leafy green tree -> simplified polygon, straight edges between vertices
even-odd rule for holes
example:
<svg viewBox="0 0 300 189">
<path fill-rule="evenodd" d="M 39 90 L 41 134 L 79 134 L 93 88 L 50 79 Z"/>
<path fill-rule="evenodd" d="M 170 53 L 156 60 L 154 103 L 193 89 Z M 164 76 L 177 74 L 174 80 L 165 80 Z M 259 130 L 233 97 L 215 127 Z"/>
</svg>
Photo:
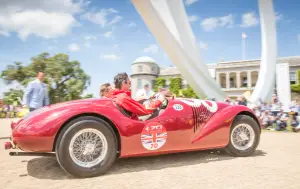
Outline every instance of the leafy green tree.
<svg viewBox="0 0 300 189">
<path fill-rule="evenodd" d="M 155 79 L 154 91 L 156 92 L 160 89 L 159 88 L 165 87 L 166 83 L 166 79 L 162 77 L 159 77 Z"/>
<path fill-rule="evenodd" d="M 298 82 L 297 80 L 296 84 L 293 84 L 289 87 L 291 87 L 291 92 L 293 92 L 300 93 L 300 70 L 297 70 Z"/>
<path fill-rule="evenodd" d="M 187 88 L 182 90 L 183 91 L 181 91 L 183 96 L 187 98 L 197 98 L 198 99 L 199 98 L 193 90 L 191 86 L 189 85 L 187 85 Z"/>
<path fill-rule="evenodd" d="M 182 79 L 178 77 L 174 78 L 170 78 L 170 91 L 177 96 L 179 95 L 180 90 L 182 86 Z"/>
<path fill-rule="evenodd" d="M 25 66 L 20 62 L 16 62 L 12 65 L 8 65 L 6 70 L 2 71 L 1 77 L 8 85 L 14 81 L 16 81 L 25 87 L 29 82 L 35 79 L 36 75 L 39 71 L 43 71 L 45 74 L 45 82 L 48 86 L 50 100 L 51 104 L 60 102 L 74 100 L 83 98 L 81 95 L 86 88 L 90 85 L 90 76 L 88 76 L 80 66 L 80 63 L 77 61 L 70 61 L 68 54 L 57 54 L 53 56 L 50 56 L 49 53 L 44 53 L 32 58 L 29 65 Z"/>
<path fill-rule="evenodd" d="M 82 97 L 83 99 L 94 98 L 93 94 L 88 94 Z"/>
<path fill-rule="evenodd" d="M 291 87 L 291 91 L 294 92 L 300 93 L 300 84 L 292 84 Z"/>
<path fill-rule="evenodd" d="M 297 84 L 300 84 L 300 70 L 297 70 L 297 78 L 298 76 Z"/>
<path fill-rule="evenodd" d="M 22 91 L 24 90 L 10 89 L 10 91 L 4 93 L 3 103 L 5 104 L 12 105 L 21 105 L 20 101 L 19 100 L 20 98 L 21 100 L 24 92 Z"/>
</svg>

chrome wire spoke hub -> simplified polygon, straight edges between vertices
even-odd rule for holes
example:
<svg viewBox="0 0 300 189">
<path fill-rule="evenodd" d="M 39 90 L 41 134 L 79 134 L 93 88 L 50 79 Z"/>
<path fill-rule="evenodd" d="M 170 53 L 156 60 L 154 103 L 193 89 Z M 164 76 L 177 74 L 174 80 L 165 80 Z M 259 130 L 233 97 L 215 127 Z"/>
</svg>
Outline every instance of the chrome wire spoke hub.
<svg viewBox="0 0 300 189">
<path fill-rule="evenodd" d="M 89 129 L 85 129 L 81 130 L 74 135 L 71 140 L 69 147 L 69 152 L 72 159 L 76 164 L 80 166 L 89 168 L 94 166 L 101 162 L 105 157 L 107 153 L 108 149 L 108 146 L 107 141 L 104 135 L 100 131 L 96 129 L 88 128 Z"/>
<path fill-rule="evenodd" d="M 236 149 L 241 150 L 246 150 L 252 146 L 254 142 L 255 137 L 255 133 L 253 129 L 250 125 L 244 123 L 236 126 L 233 130 L 231 134 L 231 138 L 232 144 Z"/>
</svg>

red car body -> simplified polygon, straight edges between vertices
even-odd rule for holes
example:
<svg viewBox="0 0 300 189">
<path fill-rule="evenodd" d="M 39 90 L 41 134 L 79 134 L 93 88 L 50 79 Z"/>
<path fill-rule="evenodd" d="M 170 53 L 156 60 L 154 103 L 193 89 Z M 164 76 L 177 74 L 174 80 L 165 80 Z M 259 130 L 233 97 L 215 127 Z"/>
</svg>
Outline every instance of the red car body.
<svg viewBox="0 0 300 189">
<path fill-rule="evenodd" d="M 248 115 L 252 117 L 259 123 L 253 112 L 245 106 L 233 106 L 220 102 L 204 101 L 193 99 L 170 99 L 164 112 L 160 115 L 152 119 L 143 121 L 137 120 L 133 120 L 123 114 L 113 102 L 109 99 L 86 99 L 51 105 L 32 112 L 17 123 L 12 123 L 12 134 L 11 138 L 13 145 L 26 152 L 53 152 L 58 134 L 69 121 L 80 116 L 90 115 L 102 118 L 112 126 L 119 140 L 119 157 L 125 157 L 155 155 L 169 153 L 219 148 L 225 147 L 229 142 L 231 124 L 236 116 L 240 114 Z M 143 132 L 147 126 L 154 126 L 157 125 L 163 126 L 167 134 L 161 144 L 164 144 L 159 148 L 154 146 L 152 150 L 148 144 L 149 149 L 144 147 L 142 139 Z M 214 103 L 217 105 L 217 110 L 211 111 L 207 107 Z M 158 141 L 159 135 L 158 138 L 152 139 Z"/>
</svg>

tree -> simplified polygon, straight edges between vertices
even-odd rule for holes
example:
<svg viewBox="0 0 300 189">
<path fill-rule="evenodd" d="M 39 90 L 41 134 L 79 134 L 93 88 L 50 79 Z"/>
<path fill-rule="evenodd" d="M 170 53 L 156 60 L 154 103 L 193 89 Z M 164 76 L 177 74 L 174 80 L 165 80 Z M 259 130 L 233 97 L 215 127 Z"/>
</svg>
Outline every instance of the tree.
<svg viewBox="0 0 300 189">
<path fill-rule="evenodd" d="M 182 85 L 182 79 L 178 77 L 176 78 L 170 78 L 170 91 L 177 96 L 178 96 Z"/>
<path fill-rule="evenodd" d="M 291 91 L 293 92 L 300 93 L 300 84 L 292 84 L 291 87 Z"/>
<path fill-rule="evenodd" d="M 88 94 L 82 97 L 83 99 L 94 98 L 93 94 Z"/>
<path fill-rule="evenodd" d="M 199 98 L 193 90 L 191 86 L 189 85 L 187 85 L 187 88 L 182 90 L 183 91 L 181 91 L 183 96 L 187 98 L 197 98 L 198 99 Z"/>
<path fill-rule="evenodd" d="M 155 79 L 154 91 L 156 92 L 160 89 L 158 88 L 162 88 L 165 87 L 166 83 L 166 79 L 162 77 L 159 77 Z"/>
<path fill-rule="evenodd" d="M 20 62 L 16 62 L 12 65 L 8 65 L 6 70 L 2 71 L 1 78 L 8 84 L 13 83 L 11 82 L 16 81 L 22 85 L 25 86 L 31 81 L 35 79 L 36 75 L 39 71 L 43 71 L 45 74 L 45 82 L 48 86 L 50 102 L 55 103 L 72 100 L 82 99 L 81 95 L 86 88 L 90 85 L 90 76 L 88 76 L 80 66 L 80 63 L 77 61 L 70 61 L 68 55 L 64 54 L 57 54 L 53 56 L 50 56 L 49 53 L 44 53 L 32 58 L 29 65 L 25 66 Z"/>
<path fill-rule="evenodd" d="M 10 91 L 4 93 L 3 103 L 5 104 L 12 105 L 21 105 L 20 101 L 18 100 L 22 98 L 24 92 L 23 91 L 23 90 L 10 89 Z"/>
<path fill-rule="evenodd" d="M 293 84 L 289 87 L 291 87 L 291 92 L 293 92 L 300 93 L 300 70 L 297 70 L 298 82 L 297 80 L 296 84 Z"/>
</svg>

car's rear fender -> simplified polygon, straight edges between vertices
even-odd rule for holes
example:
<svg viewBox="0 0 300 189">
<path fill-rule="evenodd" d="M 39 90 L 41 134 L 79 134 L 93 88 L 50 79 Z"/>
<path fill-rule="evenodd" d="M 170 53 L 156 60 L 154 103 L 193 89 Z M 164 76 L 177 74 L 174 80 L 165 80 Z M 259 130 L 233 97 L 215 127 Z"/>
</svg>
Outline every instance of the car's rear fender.
<svg viewBox="0 0 300 189">
<path fill-rule="evenodd" d="M 261 125 L 257 118 L 252 110 L 245 106 L 229 106 L 214 114 L 208 122 L 203 127 L 196 136 L 192 142 L 193 143 L 195 143 L 215 132 L 221 130 L 222 140 L 223 146 L 228 144 L 229 141 L 230 129 L 233 122 L 238 115 L 247 115 L 253 118 L 259 125 L 259 126 L 261 130 Z"/>
</svg>

